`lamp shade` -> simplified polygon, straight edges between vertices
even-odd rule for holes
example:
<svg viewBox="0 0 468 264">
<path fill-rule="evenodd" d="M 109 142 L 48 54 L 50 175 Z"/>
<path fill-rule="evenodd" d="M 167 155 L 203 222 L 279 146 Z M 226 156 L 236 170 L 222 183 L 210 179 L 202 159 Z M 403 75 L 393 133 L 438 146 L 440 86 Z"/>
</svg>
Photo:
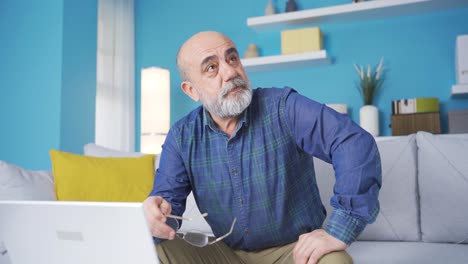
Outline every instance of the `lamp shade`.
<svg viewBox="0 0 468 264">
<path fill-rule="evenodd" d="M 141 69 L 141 107 L 140 111 L 141 121 L 141 128 L 140 151 L 144 153 L 149 153 L 156 154 L 161 152 L 161 147 L 169 130 L 170 122 L 170 71 L 164 68 L 152 67 Z"/>
</svg>

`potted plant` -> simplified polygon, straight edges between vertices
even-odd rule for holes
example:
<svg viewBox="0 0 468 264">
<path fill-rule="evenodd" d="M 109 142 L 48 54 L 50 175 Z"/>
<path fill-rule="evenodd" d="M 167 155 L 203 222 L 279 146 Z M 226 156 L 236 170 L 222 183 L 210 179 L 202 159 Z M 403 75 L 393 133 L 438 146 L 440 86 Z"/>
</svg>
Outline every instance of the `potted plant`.
<svg viewBox="0 0 468 264">
<path fill-rule="evenodd" d="M 384 76 L 383 67 L 383 57 L 380 61 L 376 68 L 371 68 L 369 64 L 366 71 L 363 66 L 354 64 L 354 66 L 359 76 L 359 81 L 356 86 L 362 98 L 364 105 L 360 110 L 360 124 L 363 128 L 374 136 L 379 136 L 379 128 L 378 111 L 377 107 L 373 105 L 374 99 L 376 95 L 382 86 L 385 80 Z"/>
</svg>

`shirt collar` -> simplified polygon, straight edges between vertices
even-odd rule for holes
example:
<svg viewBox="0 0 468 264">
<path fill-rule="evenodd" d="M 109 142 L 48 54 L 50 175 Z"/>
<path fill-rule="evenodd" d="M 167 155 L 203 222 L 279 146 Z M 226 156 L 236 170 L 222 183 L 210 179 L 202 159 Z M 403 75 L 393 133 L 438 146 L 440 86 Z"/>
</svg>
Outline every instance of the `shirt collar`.
<svg viewBox="0 0 468 264">
<path fill-rule="evenodd" d="M 219 131 L 216 124 L 215 123 L 208 111 L 202 106 L 203 110 L 203 126 L 205 127 L 207 126 L 214 131 Z M 236 131 L 244 125 L 248 127 L 248 123 L 250 115 L 251 107 L 252 102 L 241 114 L 237 127 Z"/>
<path fill-rule="evenodd" d="M 213 130 L 216 131 L 216 125 L 211 117 L 211 116 L 206 109 L 202 106 L 203 112 L 203 126 L 205 127 L 207 126 Z"/>
</svg>

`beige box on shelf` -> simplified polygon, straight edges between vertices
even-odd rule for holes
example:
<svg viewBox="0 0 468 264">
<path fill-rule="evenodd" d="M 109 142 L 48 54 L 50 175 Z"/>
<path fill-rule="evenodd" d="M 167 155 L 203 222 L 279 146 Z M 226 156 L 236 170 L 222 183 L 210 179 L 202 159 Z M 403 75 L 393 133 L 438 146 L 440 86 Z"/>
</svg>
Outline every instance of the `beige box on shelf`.
<svg viewBox="0 0 468 264">
<path fill-rule="evenodd" d="M 305 28 L 289 30 L 285 30 L 281 31 L 281 48 L 282 54 L 290 54 L 306 52 L 313 51 L 318 51 L 323 49 L 322 33 L 319 27 L 312 27 L 308 28 Z"/>
</svg>

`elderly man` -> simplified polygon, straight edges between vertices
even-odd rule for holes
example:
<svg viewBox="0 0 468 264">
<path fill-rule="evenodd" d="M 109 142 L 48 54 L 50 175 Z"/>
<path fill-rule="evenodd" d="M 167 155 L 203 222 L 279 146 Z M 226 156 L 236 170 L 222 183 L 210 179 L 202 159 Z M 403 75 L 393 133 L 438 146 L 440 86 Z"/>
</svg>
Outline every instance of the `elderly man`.
<svg viewBox="0 0 468 264">
<path fill-rule="evenodd" d="M 381 185 L 380 157 L 373 137 L 345 116 L 299 94 L 291 88 L 259 88 L 252 90 L 235 45 L 229 38 L 217 32 L 201 32 L 194 35 L 183 44 L 177 55 L 177 64 L 182 78 L 181 89 L 195 101 L 199 101 L 203 104 L 174 124 L 170 131 L 164 144 L 159 167 L 157 171 L 153 190 L 144 203 L 147 219 L 156 242 L 162 263 L 352 263 L 352 258 L 344 251 L 356 238 L 368 224 L 374 221 L 379 211 L 378 195 Z M 201 211 L 208 213 L 206 219 L 218 239 L 208 244 L 202 234 L 191 234 L 182 239 L 175 234 L 180 223 L 173 219 L 173 215 L 181 216 L 185 209 L 185 201 L 191 190 Z M 326 213 L 320 198 L 314 171 L 313 156 L 333 164 L 336 174 L 336 182 L 331 204 L 335 208 L 326 226 L 322 228 Z"/>
</svg>

